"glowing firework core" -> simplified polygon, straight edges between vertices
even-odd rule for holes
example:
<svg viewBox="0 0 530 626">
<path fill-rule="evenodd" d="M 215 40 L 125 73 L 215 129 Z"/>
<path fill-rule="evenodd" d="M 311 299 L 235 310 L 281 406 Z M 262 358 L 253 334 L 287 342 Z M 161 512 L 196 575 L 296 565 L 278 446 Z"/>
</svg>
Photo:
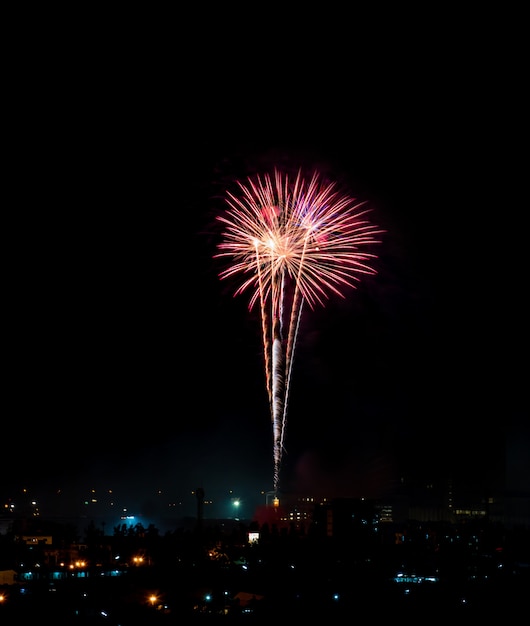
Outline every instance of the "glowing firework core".
<svg viewBox="0 0 530 626">
<path fill-rule="evenodd" d="M 234 295 L 253 289 L 249 304 L 249 310 L 259 301 L 261 312 L 266 381 L 272 422 L 274 473 L 273 477 L 274 491 L 278 492 L 292 366 L 298 328 L 304 302 L 312 309 L 318 304 L 323 305 L 333 293 L 343 297 L 342 287 L 355 287 L 360 275 L 377 273 L 369 264 L 377 255 L 360 249 L 379 242 L 375 237 L 383 232 L 367 221 L 365 205 L 337 192 L 333 183 L 327 185 L 316 172 L 308 182 L 299 173 L 293 180 L 275 169 L 274 174 L 248 178 L 248 184 L 238 183 L 241 193 L 239 197 L 227 192 L 228 211 L 217 218 L 226 226 L 216 257 L 229 257 L 233 263 L 218 275 L 222 280 L 241 273 L 245 277 Z"/>
</svg>

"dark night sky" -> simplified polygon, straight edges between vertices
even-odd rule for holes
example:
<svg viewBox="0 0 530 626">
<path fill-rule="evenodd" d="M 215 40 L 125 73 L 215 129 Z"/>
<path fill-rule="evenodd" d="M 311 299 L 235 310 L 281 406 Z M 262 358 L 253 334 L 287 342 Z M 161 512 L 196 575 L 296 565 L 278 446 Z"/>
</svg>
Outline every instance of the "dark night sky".
<svg viewBox="0 0 530 626">
<path fill-rule="evenodd" d="M 160 487 L 180 494 L 203 484 L 207 494 L 221 490 L 258 491 L 272 487 L 272 443 L 264 380 L 259 319 L 247 310 L 247 297 L 232 298 L 235 285 L 219 281 L 214 256 L 218 232 L 214 217 L 224 206 L 220 197 L 239 178 L 274 167 L 320 169 L 373 208 L 371 219 L 385 229 L 375 277 L 304 318 L 295 359 L 284 462 L 286 488 L 343 495 L 378 495 L 388 492 L 402 474 L 458 472 L 478 476 L 498 466 L 503 437 L 529 423 L 523 376 L 527 352 L 526 275 L 522 271 L 523 169 L 518 147 L 523 135 L 522 90 L 516 68 L 502 61 L 517 58 L 516 42 L 501 56 L 490 39 L 474 34 L 471 48 L 467 30 L 454 27 L 450 40 L 432 32 L 383 33 L 374 27 L 370 46 L 338 36 L 332 45 L 313 42 L 301 55 L 298 38 L 266 47 L 250 36 L 202 33 L 200 58 L 169 37 L 128 38 L 101 51 L 88 37 L 79 43 L 76 32 L 61 46 L 49 42 L 45 56 L 29 55 L 14 75 L 8 136 L 7 203 L 13 222 L 4 232 L 4 384 L 2 422 L 2 478 L 7 490 L 22 483 L 38 486 L 111 484 L 135 491 Z"/>
</svg>

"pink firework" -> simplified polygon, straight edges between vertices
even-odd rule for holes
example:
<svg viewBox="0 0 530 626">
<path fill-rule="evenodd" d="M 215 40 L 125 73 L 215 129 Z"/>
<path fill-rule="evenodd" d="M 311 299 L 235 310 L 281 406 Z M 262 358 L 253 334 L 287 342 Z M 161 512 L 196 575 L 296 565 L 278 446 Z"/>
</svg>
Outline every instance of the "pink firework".
<svg viewBox="0 0 530 626">
<path fill-rule="evenodd" d="M 383 231 L 368 221 L 365 204 L 338 192 L 334 183 L 324 183 L 317 172 L 306 181 L 300 171 L 294 179 L 276 169 L 273 176 L 268 174 L 247 179 L 247 184 L 239 183 L 240 196 L 227 193 L 228 210 L 217 218 L 224 224 L 223 237 L 215 256 L 230 258 L 230 264 L 220 274 L 221 280 L 242 275 L 242 280 L 234 295 L 250 291 L 249 310 L 260 302 L 266 378 L 273 432 L 274 492 L 278 492 L 292 365 L 301 312 L 305 301 L 311 309 L 323 304 L 334 294 L 344 297 L 344 289 L 355 288 L 362 275 L 375 275 L 372 263 L 377 257 L 370 251 L 373 244 L 380 243 L 378 237 Z"/>
</svg>

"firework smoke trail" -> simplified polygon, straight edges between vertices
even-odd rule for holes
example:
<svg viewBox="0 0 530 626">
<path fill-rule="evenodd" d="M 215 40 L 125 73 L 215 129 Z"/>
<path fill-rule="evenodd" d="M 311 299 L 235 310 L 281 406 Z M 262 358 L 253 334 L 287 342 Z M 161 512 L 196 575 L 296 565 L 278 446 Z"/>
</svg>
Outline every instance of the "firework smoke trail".
<svg viewBox="0 0 530 626">
<path fill-rule="evenodd" d="M 234 295 L 239 295 L 249 289 L 253 290 L 248 306 L 250 311 L 258 302 L 260 307 L 265 367 L 266 384 L 271 414 L 273 441 L 273 489 L 278 493 L 294 353 L 303 306 L 306 301 L 311 309 L 323 304 L 334 294 L 345 297 L 342 291 L 345 287 L 355 288 L 360 275 L 372 275 L 376 273 L 371 264 L 376 255 L 361 248 L 381 242 L 376 237 L 383 232 L 366 219 L 367 210 L 352 198 L 336 191 L 334 183 L 324 183 L 317 171 L 308 182 L 302 176 L 300 170 L 293 180 L 276 169 L 273 176 L 267 174 L 248 179 L 246 184 L 239 182 L 240 197 L 227 193 L 228 210 L 218 217 L 225 229 L 215 257 L 230 258 L 231 264 L 218 275 L 223 279 L 242 274 L 243 280 Z"/>
</svg>

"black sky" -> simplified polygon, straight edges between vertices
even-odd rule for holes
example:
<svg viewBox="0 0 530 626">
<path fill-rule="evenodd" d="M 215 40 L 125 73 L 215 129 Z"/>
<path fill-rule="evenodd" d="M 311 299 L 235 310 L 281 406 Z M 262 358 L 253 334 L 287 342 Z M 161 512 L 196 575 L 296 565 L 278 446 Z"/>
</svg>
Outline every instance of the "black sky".
<svg viewBox="0 0 530 626">
<path fill-rule="evenodd" d="M 103 49 L 86 36 L 79 43 L 73 33 L 61 47 L 49 40 L 45 56 L 28 55 L 14 73 L 8 136 L 6 255 L 4 269 L 4 385 L 2 448 L 5 490 L 20 483 L 81 485 L 101 481 L 189 491 L 202 483 L 208 489 L 270 490 L 272 479 L 272 443 L 266 399 L 258 317 L 247 310 L 247 297 L 232 298 L 235 287 L 217 279 L 215 215 L 224 208 L 222 196 L 238 180 L 273 167 L 319 169 L 373 208 L 372 219 L 386 231 L 378 250 L 377 275 L 364 280 L 357 290 L 304 317 L 295 360 L 284 465 L 287 488 L 375 495 L 389 491 L 403 473 L 479 472 L 499 465 L 502 438 L 528 420 L 523 375 L 527 344 L 527 310 L 521 245 L 527 197 L 520 193 L 525 172 L 518 156 L 524 134 L 521 82 L 515 65 L 517 41 L 500 51 L 493 40 L 452 24 L 451 37 L 432 31 L 401 30 L 390 37 L 372 25 L 372 37 L 355 43 L 356 28 L 349 38 L 278 38 L 272 46 L 243 33 L 204 31 L 192 51 L 175 34 L 111 37 Z M 327 18 L 339 28 L 338 16 Z"/>
</svg>

